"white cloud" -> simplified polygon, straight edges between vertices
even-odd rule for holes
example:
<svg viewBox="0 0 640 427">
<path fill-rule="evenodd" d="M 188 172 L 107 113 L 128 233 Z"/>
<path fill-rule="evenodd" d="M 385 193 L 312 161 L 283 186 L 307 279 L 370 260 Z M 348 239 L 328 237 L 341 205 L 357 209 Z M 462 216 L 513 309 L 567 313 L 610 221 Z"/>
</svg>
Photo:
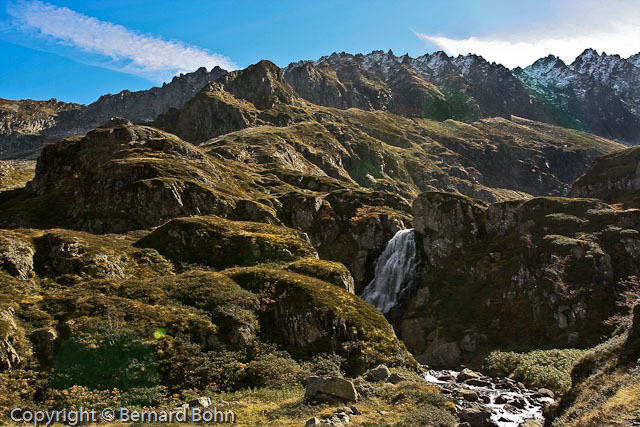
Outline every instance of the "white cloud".
<svg viewBox="0 0 640 427">
<path fill-rule="evenodd" d="M 500 63 L 510 68 L 518 66 L 525 67 L 541 57 L 553 54 L 570 63 L 587 48 L 610 54 L 618 54 L 624 57 L 640 52 L 640 7 L 627 0 L 614 1 L 597 5 L 590 1 L 583 1 L 573 12 L 551 22 L 547 22 L 546 27 L 503 35 L 469 37 L 465 39 L 457 39 L 414 32 L 419 38 L 436 46 L 450 55 L 465 55 L 469 53 L 479 54 L 489 61 Z"/>
<path fill-rule="evenodd" d="M 193 71 L 203 66 L 209 69 L 218 66 L 228 70 L 237 68 L 233 62 L 225 56 L 210 52 L 204 49 L 177 41 L 167 41 L 155 36 L 137 32 L 123 26 L 99 20 L 64 7 L 59 7 L 36 0 L 26 1 L 23 0 L 7 5 L 7 11 L 12 18 L 12 27 L 27 36 L 42 39 L 58 49 L 63 48 L 78 50 L 82 53 L 103 58 L 93 58 L 98 65 L 161 82 L 169 79 L 174 75 Z"/>
</svg>

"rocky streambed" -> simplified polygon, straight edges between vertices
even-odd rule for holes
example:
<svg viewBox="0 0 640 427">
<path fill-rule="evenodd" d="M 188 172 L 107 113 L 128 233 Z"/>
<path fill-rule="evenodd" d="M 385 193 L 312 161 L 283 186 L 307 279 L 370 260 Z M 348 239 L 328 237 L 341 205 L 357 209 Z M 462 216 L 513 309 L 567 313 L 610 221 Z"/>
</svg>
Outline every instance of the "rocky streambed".
<svg viewBox="0 0 640 427">
<path fill-rule="evenodd" d="M 455 402 L 461 426 L 480 427 L 513 427 L 524 426 L 531 427 L 544 425 L 543 411 L 545 406 L 554 402 L 554 394 L 550 390 L 544 389 L 534 390 L 526 389 L 524 385 L 508 378 L 492 378 L 467 369 L 461 371 L 443 370 L 444 371 L 428 370 L 424 376 L 426 381 L 432 383 Z"/>
</svg>

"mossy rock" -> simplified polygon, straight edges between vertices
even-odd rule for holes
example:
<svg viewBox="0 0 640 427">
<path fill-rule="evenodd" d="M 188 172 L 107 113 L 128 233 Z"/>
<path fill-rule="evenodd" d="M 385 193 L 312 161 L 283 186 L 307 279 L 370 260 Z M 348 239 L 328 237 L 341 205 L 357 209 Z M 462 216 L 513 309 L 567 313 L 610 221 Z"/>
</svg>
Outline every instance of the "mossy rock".
<svg viewBox="0 0 640 427">
<path fill-rule="evenodd" d="M 414 361 L 383 315 L 374 308 L 356 296 L 332 284 L 303 275 L 265 266 L 232 268 L 223 272 L 243 287 L 259 295 L 265 313 L 261 320 L 268 328 L 263 326 L 262 330 L 268 339 L 282 344 L 291 353 L 300 357 L 310 357 L 320 352 L 334 351 L 345 356 L 347 360 L 346 369 L 351 373 L 360 373 L 381 363 L 392 365 L 416 365 Z"/>
<path fill-rule="evenodd" d="M 219 269 L 240 265 L 253 265 L 262 263 L 292 261 L 297 258 L 317 256 L 315 250 L 300 231 L 268 224 L 233 221 L 211 216 L 199 216 L 197 217 L 179 218 L 170 221 L 136 243 L 137 247 L 152 247 L 173 261 L 186 264 L 197 264 Z"/>
<path fill-rule="evenodd" d="M 348 269 L 342 263 L 318 259 L 311 257 L 307 257 L 288 264 L 284 267 L 287 270 L 305 275 L 331 283 L 344 289 L 351 293 L 355 293 L 354 286 L 354 281 Z"/>
</svg>

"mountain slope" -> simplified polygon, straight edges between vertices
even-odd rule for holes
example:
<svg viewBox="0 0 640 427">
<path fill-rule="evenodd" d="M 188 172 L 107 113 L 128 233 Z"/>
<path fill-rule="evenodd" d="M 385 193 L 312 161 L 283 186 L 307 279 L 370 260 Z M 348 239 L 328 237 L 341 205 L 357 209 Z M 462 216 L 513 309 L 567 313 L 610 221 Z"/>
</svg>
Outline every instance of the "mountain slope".
<svg viewBox="0 0 640 427">
<path fill-rule="evenodd" d="M 410 199 L 427 190 L 455 191 L 489 201 L 505 200 L 530 195 L 565 195 L 570 183 L 585 171 L 588 164 L 599 155 L 620 149 L 621 145 L 587 134 L 517 118 L 510 120 L 498 118 L 484 119 L 468 124 L 451 120 L 441 122 L 419 118 L 407 118 L 387 112 L 322 107 L 303 100 L 288 83 L 287 77 L 292 71 L 282 73 L 274 64 L 263 61 L 255 66 L 229 74 L 207 87 L 181 109 L 173 109 L 158 118 L 154 124 L 225 158 L 313 175 L 327 176 L 373 189 L 388 190 Z M 242 81 L 261 81 L 263 88 L 242 93 L 237 89 Z"/>
<path fill-rule="evenodd" d="M 123 117 L 136 122 L 147 122 L 153 120 L 158 115 L 173 107 L 180 107 L 190 99 L 208 83 L 225 74 L 224 70 L 217 67 L 209 71 L 202 67 L 193 73 L 174 77 L 171 82 L 147 90 L 132 92 L 125 90 L 115 95 L 104 95 L 88 106 L 59 102 L 54 99 L 47 101 L 36 101 L 28 100 L 16 101 L 0 100 L 0 158 L 36 157 L 44 143 L 74 135 L 82 135 L 104 123 L 112 117 Z"/>
<path fill-rule="evenodd" d="M 541 59 L 525 69 L 518 68 L 512 71 L 498 64 L 488 62 L 478 55 L 450 57 L 442 52 L 412 58 L 407 55 L 397 57 L 391 52 L 375 51 L 366 55 L 337 53 L 312 61 L 304 61 L 290 64 L 285 70 L 286 79 L 302 97 L 316 104 L 340 108 L 354 107 L 369 110 L 386 110 L 409 117 L 426 117 L 441 120 L 449 118 L 465 121 L 496 116 L 508 118 L 512 115 L 592 132 L 599 135 L 633 144 L 640 142 L 640 81 L 637 55 L 624 60 L 616 55 L 598 55 L 589 48 L 569 66 L 553 56 Z"/>
</svg>

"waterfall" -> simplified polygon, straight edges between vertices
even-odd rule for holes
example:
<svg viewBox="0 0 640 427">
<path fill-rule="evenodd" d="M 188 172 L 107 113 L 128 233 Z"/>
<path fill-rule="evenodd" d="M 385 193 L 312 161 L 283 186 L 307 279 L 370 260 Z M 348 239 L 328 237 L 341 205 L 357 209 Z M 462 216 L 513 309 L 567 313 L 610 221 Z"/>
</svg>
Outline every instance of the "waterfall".
<svg viewBox="0 0 640 427">
<path fill-rule="evenodd" d="M 374 279 L 365 287 L 360 296 L 366 301 L 377 308 L 381 313 L 386 313 L 397 304 L 398 297 L 402 291 L 411 287 L 415 279 L 418 263 L 414 229 L 405 229 L 397 232 L 395 236 L 388 242 L 384 250 L 375 263 Z"/>
</svg>

